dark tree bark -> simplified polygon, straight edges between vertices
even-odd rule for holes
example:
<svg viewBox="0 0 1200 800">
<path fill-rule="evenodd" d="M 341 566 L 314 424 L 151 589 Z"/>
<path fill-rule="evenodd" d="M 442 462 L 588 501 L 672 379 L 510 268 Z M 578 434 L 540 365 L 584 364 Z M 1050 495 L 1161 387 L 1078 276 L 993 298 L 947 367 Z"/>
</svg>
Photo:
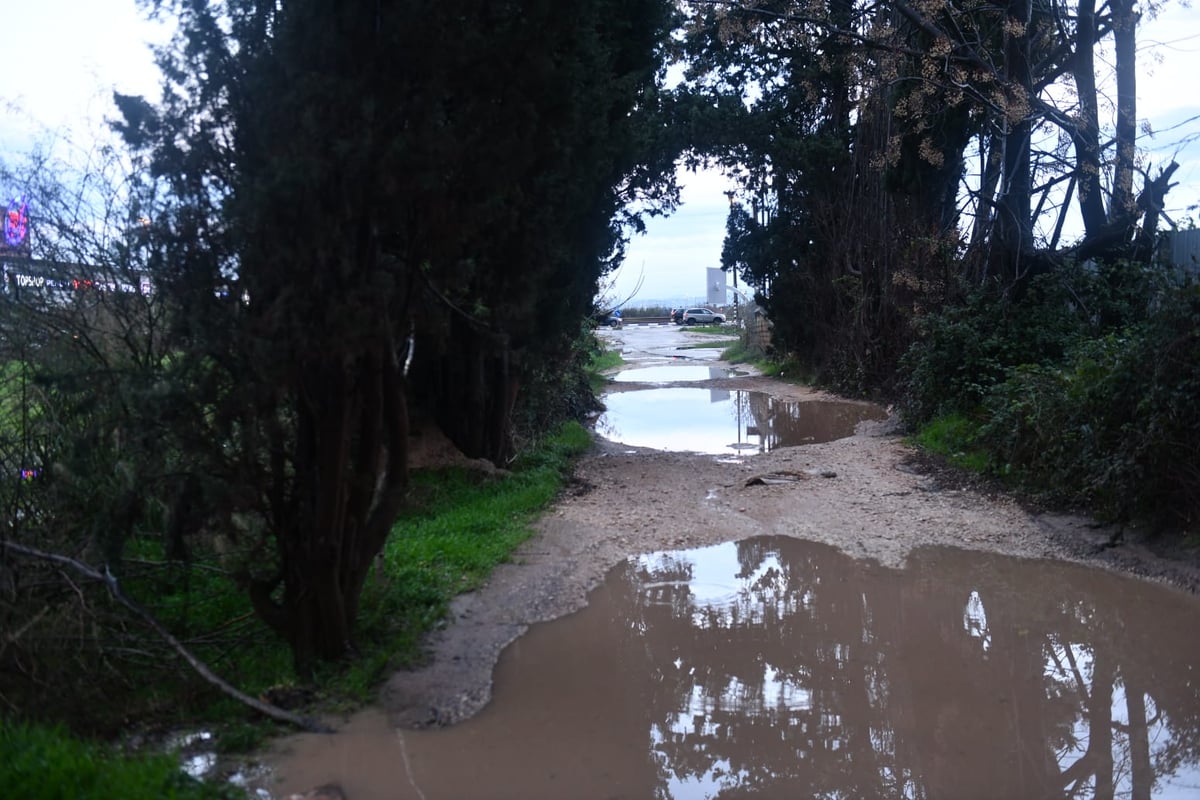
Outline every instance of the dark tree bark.
<svg viewBox="0 0 1200 800">
<path fill-rule="evenodd" d="M 1029 261 L 1034 251 L 1032 209 L 1032 184 L 1031 157 L 1032 117 L 1030 106 L 1034 93 L 1031 66 L 1030 42 L 1032 18 L 1032 0 L 1009 0 L 1008 9 L 1009 26 L 1004 47 L 1004 89 L 1006 106 L 1003 110 L 1006 130 L 1003 139 L 1003 170 L 1001 190 L 998 198 L 992 250 L 993 273 L 1007 284 L 1015 283 L 1029 267 Z"/>
<path fill-rule="evenodd" d="M 1133 179 L 1136 155 L 1136 31 L 1139 14 L 1135 13 L 1133 0 L 1113 0 L 1112 11 L 1116 65 L 1117 101 L 1115 130 L 1116 148 L 1116 162 L 1113 181 L 1114 191 L 1110 213 L 1112 219 L 1131 219 L 1136 216 L 1137 206 L 1133 188 Z"/>
<path fill-rule="evenodd" d="M 519 383 L 517 374 L 512 368 L 513 356 L 510 350 L 508 337 L 485 328 L 481 322 L 466 317 L 454 308 L 445 313 L 444 322 L 446 333 L 441 340 L 428 342 L 414 379 L 421 386 L 422 412 L 436 420 L 440 429 L 468 457 L 486 459 L 497 465 L 506 463 L 512 454 L 511 415 Z"/>
<path fill-rule="evenodd" d="M 1076 171 L 1080 207 L 1085 230 L 1088 234 L 1098 232 L 1107 220 L 1101 188 L 1101 155 L 1099 138 L 1098 103 L 1095 75 L 1094 49 L 1097 45 L 1097 27 L 1094 7 L 1096 0 L 1079 0 L 1074 58 L 1072 71 L 1079 100 L 1079 110 L 1075 127 L 1070 131 L 1076 151 Z"/>
</svg>

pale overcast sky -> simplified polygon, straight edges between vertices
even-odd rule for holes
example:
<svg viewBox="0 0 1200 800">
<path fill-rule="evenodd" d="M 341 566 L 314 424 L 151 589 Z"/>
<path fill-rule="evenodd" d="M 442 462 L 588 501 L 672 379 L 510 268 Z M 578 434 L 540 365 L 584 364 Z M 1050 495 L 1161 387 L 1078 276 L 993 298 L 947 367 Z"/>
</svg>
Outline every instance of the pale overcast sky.
<svg viewBox="0 0 1200 800">
<path fill-rule="evenodd" d="M 156 98 L 160 79 L 148 43 L 165 41 L 164 28 L 148 22 L 132 0 L 14 0 L 4 16 L 4 62 L 8 77 L 0 91 L 0 140 L 6 153 L 16 150 L 29 150 L 35 141 L 42 143 L 68 138 L 82 144 L 112 112 L 111 93 L 114 88 L 126 94 L 145 94 Z"/>
<path fill-rule="evenodd" d="M 157 96 L 158 78 L 147 42 L 164 40 L 164 28 L 147 22 L 133 0 L 29 0 L 5 15 L 5 62 L 9 78 L 0 94 L 0 151 L 8 155 L 29 150 L 34 142 L 85 142 L 113 112 L 110 97 L 113 87 L 125 93 Z M 1200 95 L 1195 88 L 1200 77 L 1200 9 L 1184 7 L 1176 0 L 1156 20 L 1143 22 L 1139 35 L 1139 115 L 1157 134 L 1140 142 L 1154 171 L 1174 158 L 1182 164 L 1174 178 L 1180 183 L 1168 196 L 1169 210 L 1177 221 L 1187 216 L 1186 207 L 1200 201 L 1200 121 L 1193 120 L 1174 130 L 1168 129 L 1200 114 Z M 732 186 L 716 172 L 683 173 L 683 206 L 670 218 L 649 220 L 647 234 L 632 241 L 625 264 L 616 276 L 612 293 L 623 300 L 641 283 L 631 304 L 660 300 L 690 301 L 705 297 L 706 268 L 718 266 L 728 204 L 724 192 Z M 5 196 L 19 191 L 19 187 L 0 187 Z"/>
</svg>

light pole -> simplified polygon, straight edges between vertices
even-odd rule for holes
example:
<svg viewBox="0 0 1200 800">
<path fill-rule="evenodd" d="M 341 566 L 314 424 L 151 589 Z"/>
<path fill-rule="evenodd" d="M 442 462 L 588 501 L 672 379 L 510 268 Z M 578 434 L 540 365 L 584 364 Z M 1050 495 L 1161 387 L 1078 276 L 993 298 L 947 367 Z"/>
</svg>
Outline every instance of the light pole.
<svg viewBox="0 0 1200 800">
<path fill-rule="evenodd" d="M 737 279 L 737 267 L 735 263 L 731 268 L 733 276 L 734 299 L 733 297 L 734 309 L 733 317 L 736 325 L 740 327 L 739 302 L 739 295 L 737 291 L 738 282 Z M 736 192 L 731 189 L 724 192 L 729 202 L 731 215 L 736 205 Z"/>
</svg>

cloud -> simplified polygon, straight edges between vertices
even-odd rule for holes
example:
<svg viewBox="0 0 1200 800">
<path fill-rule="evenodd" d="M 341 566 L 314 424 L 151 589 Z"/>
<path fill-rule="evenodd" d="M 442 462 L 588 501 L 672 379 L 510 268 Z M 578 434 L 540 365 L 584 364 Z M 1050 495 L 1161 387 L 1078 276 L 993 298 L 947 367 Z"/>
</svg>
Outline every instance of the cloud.
<svg viewBox="0 0 1200 800">
<path fill-rule="evenodd" d="M 107 0 L 103 2 L 80 2 L 76 0 L 42 0 L 22 4 L 20 12 L 4 16 L 6 81 L 5 98 L 8 104 L 0 136 L 6 150 L 28 150 L 32 139 L 43 132 L 81 136 L 112 112 L 111 93 L 115 87 L 125 93 L 157 95 L 161 75 L 153 61 L 150 43 L 165 43 L 170 29 L 165 25 L 147 21 L 134 0 Z"/>
<path fill-rule="evenodd" d="M 622 299 L 637 291 L 629 305 L 650 304 L 656 301 L 695 301 L 706 296 L 706 269 L 719 267 L 729 201 L 724 192 L 737 188 L 716 169 L 692 171 L 681 168 L 677 176 L 682 187 L 680 207 L 672 216 L 647 219 L 647 233 L 631 240 L 623 265 L 615 277 L 612 295 Z"/>
</svg>

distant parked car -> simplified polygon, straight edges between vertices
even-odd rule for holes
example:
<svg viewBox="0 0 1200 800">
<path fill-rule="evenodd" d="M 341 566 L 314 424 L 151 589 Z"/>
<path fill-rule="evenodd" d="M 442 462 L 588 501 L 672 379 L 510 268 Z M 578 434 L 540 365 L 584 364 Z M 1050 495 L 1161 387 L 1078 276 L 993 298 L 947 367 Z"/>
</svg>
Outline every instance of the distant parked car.
<svg viewBox="0 0 1200 800">
<path fill-rule="evenodd" d="M 709 309 L 705 308 L 690 308 L 682 311 L 682 320 L 683 324 L 722 324 L 725 320 L 724 316 Z"/>
<path fill-rule="evenodd" d="M 617 329 L 621 328 L 623 323 L 622 316 L 620 309 L 615 309 L 604 319 L 603 324 Z"/>
<path fill-rule="evenodd" d="M 682 324 L 683 320 L 683 313 L 684 309 L 676 308 L 672 308 L 670 315 L 670 321 L 675 324 Z"/>
</svg>

